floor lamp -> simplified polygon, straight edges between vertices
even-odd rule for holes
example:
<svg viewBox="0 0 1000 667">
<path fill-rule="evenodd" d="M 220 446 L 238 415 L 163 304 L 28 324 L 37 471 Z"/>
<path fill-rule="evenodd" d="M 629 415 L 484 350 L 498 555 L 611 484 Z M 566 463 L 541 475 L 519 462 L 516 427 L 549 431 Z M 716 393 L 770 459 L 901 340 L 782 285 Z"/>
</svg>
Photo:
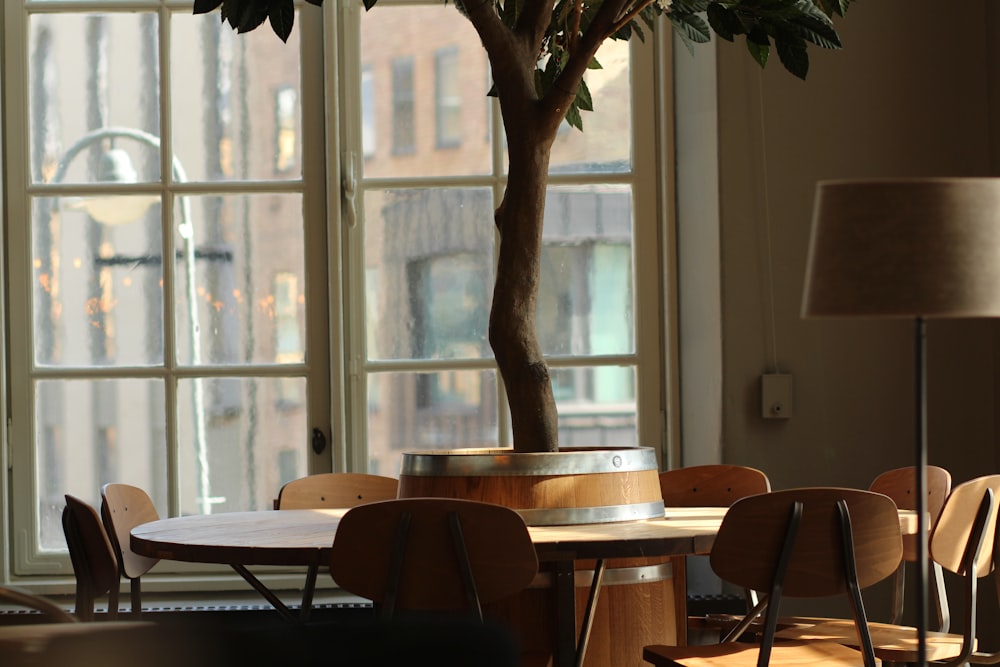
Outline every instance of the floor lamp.
<svg viewBox="0 0 1000 667">
<path fill-rule="evenodd" d="M 928 613 L 928 525 L 926 488 L 927 444 L 927 396 L 925 320 L 931 318 L 963 318 L 1000 317 L 1000 178 L 926 178 L 819 182 L 817 186 L 802 309 L 803 317 L 909 318 L 915 323 L 915 393 L 918 530 L 918 564 L 917 619 L 919 664 L 926 664 Z"/>
</svg>

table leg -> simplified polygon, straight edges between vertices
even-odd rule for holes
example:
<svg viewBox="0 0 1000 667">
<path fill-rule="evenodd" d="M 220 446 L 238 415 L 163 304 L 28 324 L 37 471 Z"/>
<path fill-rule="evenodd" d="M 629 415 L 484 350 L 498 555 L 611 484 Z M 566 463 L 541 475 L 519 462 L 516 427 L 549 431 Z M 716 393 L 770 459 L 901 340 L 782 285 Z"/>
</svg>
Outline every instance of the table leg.
<svg viewBox="0 0 1000 667">
<path fill-rule="evenodd" d="M 578 646 L 576 653 L 575 667 L 583 667 L 584 661 L 593 623 L 593 617 L 596 607 L 606 567 L 606 561 L 603 559 L 599 559 L 596 564 L 580 634 Z"/>
<path fill-rule="evenodd" d="M 555 666 L 560 667 L 571 667 L 575 664 L 576 646 L 576 610 L 575 569 L 574 560 L 556 562 L 553 569 L 556 616 L 556 647 Z"/>
<path fill-rule="evenodd" d="M 297 623 L 298 619 L 282 601 L 244 566 L 239 564 L 230 564 L 233 569 L 241 576 L 256 590 L 287 620 L 293 623 Z"/>
</svg>

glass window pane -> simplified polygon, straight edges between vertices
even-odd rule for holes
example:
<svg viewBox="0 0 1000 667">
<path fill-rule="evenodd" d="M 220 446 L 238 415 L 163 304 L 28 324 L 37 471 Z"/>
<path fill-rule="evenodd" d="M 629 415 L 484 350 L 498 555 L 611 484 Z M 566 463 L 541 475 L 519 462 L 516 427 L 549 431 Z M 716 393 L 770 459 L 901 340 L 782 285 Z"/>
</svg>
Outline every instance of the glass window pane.
<svg viewBox="0 0 1000 667">
<path fill-rule="evenodd" d="M 31 177 L 33 182 L 60 181 L 70 183 L 110 180 L 101 165 L 100 149 L 118 148 L 116 139 L 105 139 L 102 144 L 86 141 L 90 130 L 112 127 L 131 128 L 155 136 L 159 134 L 159 101 L 157 83 L 159 77 L 157 16 L 153 13 L 130 12 L 103 14 L 32 14 L 29 19 L 29 101 L 32 117 L 30 140 Z M 159 174 L 158 150 L 124 143 L 121 149 L 129 151 L 137 180 L 155 181 Z M 76 160 L 72 159 L 85 148 L 91 149 Z"/>
<path fill-rule="evenodd" d="M 491 356 L 487 338 L 489 305 L 492 292 L 493 257 L 492 193 L 487 189 L 441 189 L 373 191 L 365 193 L 365 252 L 369 329 L 374 332 L 375 345 L 368 350 L 369 359 L 483 358 Z"/>
<path fill-rule="evenodd" d="M 35 392 L 35 421 L 40 530 L 40 546 L 44 549 L 65 549 L 65 541 L 60 522 L 61 509 L 66 505 L 62 494 L 71 493 L 98 507 L 100 503 L 100 488 L 104 483 L 125 481 L 148 491 L 162 516 L 167 514 L 167 482 L 163 383 L 158 380 L 136 379 L 38 381 Z"/>
<path fill-rule="evenodd" d="M 365 72 L 370 74 L 372 89 L 362 94 L 360 114 L 368 127 L 370 118 L 374 118 L 374 130 L 367 135 L 388 138 L 374 145 L 365 144 L 365 177 L 393 177 L 483 174 L 490 170 L 489 88 L 487 59 L 479 38 L 469 21 L 453 6 L 441 3 L 422 6 L 377 5 L 361 16 L 361 61 Z M 436 54 L 443 54 L 444 60 L 436 60 Z"/>
<path fill-rule="evenodd" d="M 635 381 L 635 369 L 631 367 L 563 367 L 551 369 L 559 416 L 559 436 L 560 446 L 633 446 L 638 444 Z"/>
<path fill-rule="evenodd" d="M 182 514 L 271 509 L 273 499 L 284 481 L 307 474 L 308 433 L 305 408 L 306 390 L 305 377 L 257 377 L 187 378 L 178 383 L 178 439 Z"/>
<path fill-rule="evenodd" d="M 251 195 L 179 196 L 174 200 L 177 223 L 175 238 L 177 257 L 175 272 L 177 288 L 175 317 L 179 360 L 185 364 L 301 363 L 305 357 L 304 231 L 301 196 L 296 194 L 255 194 Z"/>
<path fill-rule="evenodd" d="M 35 323 L 35 359 L 38 364 L 64 366 L 111 366 L 160 364 L 163 360 L 162 263 L 159 202 L 145 196 L 106 196 L 94 198 L 37 198 L 32 201 L 33 300 Z M 139 215 L 135 220 L 126 224 L 101 224 L 87 212 L 92 205 L 97 213 L 102 209 Z"/>
<path fill-rule="evenodd" d="M 195 181 L 286 179 L 301 178 L 301 135 L 296 131 L 301 115 L 299 30 L 293 30 L 286 44 L 276 38 L 267 26 L 249 33 L 237 34 L 214 13 L 204 15 L 172 14 L 171 35 L 171 101 L 172 129 L 176 155 L 183 164 L 187 179 Z"/>
<path fill-rule="evenodd" d="M 546 201 L 544 241 L 537 315 L 539 338 L 545 353 L 551 355 L 629 354 L 635 350 L 634 336 L 631 193 L 627 186 L 582 185 L 558 187 L 550 186 Z"/>
<path fill-rule="evenodd" d="M 369 446 L 369 472 L 398 477 L 402 451 L 497 446 L 496 375 L 492 370 L 445 370 L 432 373 L 377 373 L 369 376 L 368 438 Z"/>
<path fill-rule="evenodd" d="M 582 112 L 583 132 L 563 124 L 553 145 L 550 166 L 551 172 L 625 172 L 630 170 L 632 159 L 630 67 L 629 46 L 627 41 L 607 40 L 596 55 L 603 69 L 588 70 L 585 79 L 593 99 L 594 112 Z"/>
</svg>

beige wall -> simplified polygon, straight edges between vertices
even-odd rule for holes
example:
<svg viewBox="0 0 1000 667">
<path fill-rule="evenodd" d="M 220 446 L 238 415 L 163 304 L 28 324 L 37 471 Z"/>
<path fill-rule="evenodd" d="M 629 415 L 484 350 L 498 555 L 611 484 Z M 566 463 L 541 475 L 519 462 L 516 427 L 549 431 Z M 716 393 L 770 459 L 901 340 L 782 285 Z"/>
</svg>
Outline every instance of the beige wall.
<svg viewBox="0 0 1000 667">
<path fill-rule="evenodd" d="M 812 67 L 807 83 L 788 75 L 775 59 L 761 75 L 742 44 L 721 43 L 716 53 L 717 96 L 719 233 L 715 257 L 698 220 L 680 220 L 681 312 L 698 312 L 717 302 L 719 316 L 690 320 L 681 331 L 683 424 L 684 463 L 701 462 L 716 448 L 720 460 L 765 469 L 776 489 L 802 485 L 841 485 L 865 487 L 878 472 L 914 462 L 913 325 L 907 321 L 804 320 L 799 316 L 815 181 L 842 177 L 999 175 L 997 73 L 1000 51 L 994 39 L 1000 15 L 988 0 L 962 0 L 945 10 L 930 0 L 879 0 L 856 3 L 838 26 L 845 46 L 841 52 L 811 50 Z M 999 472 L 997 407 L 1000 384 L 1000 321 L 933 321 L 928 324 L 930 462 L 948 467 L 958 482 L 975 475 Z M 760 417 L 760 374 L 777 371 L 794 375 L 794 415 L 788 420 L 766 420 Z M 704 349 L 706 339 L 717 338 L 722 360 L 718 372 Z M 719 415 L 718 442 L 713 442 L 710 420 Z M 680 67 L 690 67 L 683 51 L 677 56 Z M 713 377 L 722 389 L 713 396 Z M 711 198 L 711 185 L 700 196 Z"/>
<path fill-rule="evenodd" d="M 943 19 L 937 5 L 927 0 L 884 0 L 855 4 L 846 19 L 838 22 L 845 48 L 837 52 L 812 50 L 812 66 L 807 83 L 791 77 L 774 61 L 761 75 L 741 44 L 721 44 L 717 53 L 720 211 L 722 398 L 721 459 L 765 468 L 777 489 L 805 483 L 865 486 L 880 470 L 913 462 L 912 324 L 905 321 L 802 320 L 799 313 L 815 181 L 843 177 L 959 175 L 995 175 L 991 150 L 991 61 L 997 57 L 988 26 L 997 22 L 984 0 L 962 0 L 962 30 L 941 30 Z M 1000 327 L 990 322 L 931 322 L 928 326 L 931 462 L 949 466 L 957 480 L 1000 470 L 996 457 L 997 349 Z M 786 421 L 760 418 L 759 376 L 776 370 L 794 375 L 794 416 Z M 698 298 L 691 288 L 681 299 Z M 694 456 L 692 442 L 683 447 Z"/>
</svg>

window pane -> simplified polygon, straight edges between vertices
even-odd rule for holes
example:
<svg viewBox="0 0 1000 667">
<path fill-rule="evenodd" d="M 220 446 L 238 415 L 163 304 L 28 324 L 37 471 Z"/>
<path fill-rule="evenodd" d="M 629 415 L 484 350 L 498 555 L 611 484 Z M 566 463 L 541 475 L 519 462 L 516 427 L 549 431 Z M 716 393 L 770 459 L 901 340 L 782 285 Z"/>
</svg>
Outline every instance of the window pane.
<svg viewBox="0 0 1000 667">
<path fill-rule="evenodd" d="M 492 257 L 493 253 L 492 196 L 488 189 L 441 189 L 373 191 L 365 193 L 366 234 L 365 251 L 369 330 L 375 332 L 374 348 L 367 351 L 370 359 L 482 358 L 491 356 L 487 338 L 489 304 L 492 292 Z"/>
<path fill-rule="evenodd" d="M 635 380 L 635 369 L 631 367 L 578 367 L 551 369 L 559 416 L 559 446 L 633 446 L 638 443 Z"/>
<path fill-rule="evenodd" d="M 588 71 L 585 77 L 594 102 L 594 112 L 582 112 L 583 132 L 564 124 L 553 146 L 550 167 L 552 172 L 621 172 L 630 170 L 632 158 L 630 70 L 629 63 L 629 45 L 627 41 L 607 40 L 596 55 L 603 69 Z"/>
<path fill-rule="evenodd" d="M 181 514 L 270 509 L 282 482 L 307 473 L 306 449 L 308 440 L 305 404 L 306 388 L 305 379 L 300 377 L 255 377 L 251 378 L 194 378 L 180 381 L 178 385 L 178 435 L 180 447 Z"/>
<path fill-rule="evenodd" d="M 175 210 L 178 222 L 175 237 L 177 260 L 175 270 L 177 290 L 175 319 L 179 361 L 187 364 L 301 363 L 305 357 L 304 233 L 301 196 L 296 194 L 256 194 L 216 196 L 177 196 Z M 188 231 L 193 225 L 194 236 L 190 239 Z"/>
<path fill-rule="evenodd" d="M 161 380 L 114 379 L 110 380 L 76 380 L 38 381 L 35 393 L 36 410 L 35 421 L 40 520 L 40 546 L 44 549 L 65 549 L 65 541 L 60 522 L 61 509 L 66 505 L 62 494 L 71 493 L 99 507 L 99 490 L 104 483 L 124 481 L 147 490 L 161 513 L 166 513 L 167 484 L 163 387 Z"/>
<path fill-rule="evenodd" d="M 538 311 L 538 332 L 544 353 L 552 355 L 628 354 L 635 350 L 634 337 L 631 194 L 627 186 L 584 185 L 549 188 L 546 202 L 544 239 Z"/>
<path fill-rule="evenodd" d="M 491 164 L 488 110 L 492 101 L 489 97 L 488 63 L 479 38 L 469 21 L 451 4 L 440 3 L 421 6 L 378 5 L 361 16 L 361 60 L 365 73 L 370 72 L 373 90 L 362 95 L 362 119 L 374 118 L 375 136 L 390 138 L 373 146 L 365 144 L 365 177 L 399 177 L 433 175 L 463 175 L 488 173 Z"/>
<path fill-rule="evenodd" d="M 107 14 L 32 14 L 29 19 L 29 102 L 32 115 L 32 126 L 30 136 L 32 181 L 91 182 L 97 180 L 110 180 L 100 168 L 100 149 L 118 148 L 116 139 L 107 139 L 101 144 L 80 140 L 93 128 L 122 127 L 145 131 L 154 136 L 158 134 L 158 36 L 156 14 L 132 12 Z M 144 181 L 156 180 L 160 171 L 156 150 L 123 143 L 122 149 L 129 151 L 135 170 L 135 178 Z M 91 149 L 76 161 L 72 159 L 84 148 Z M 59 166 L 61 162 L 72 162 L 64 169 Z"/>
<path fill-rule="evenodd" d="M 369 375 L 368 441 L 369 445 L 369 473 L 398 476 L 402 451 L 467 447 L 493 447 L 497 446 L 496 375 L 494 371 L 464 370 L 445 370 L 433 373 L 382 373 Z"/>
<path fill-rule="evenodd" d="M 33 300 L 35 323 L 35 361 L 42 365 L 73 366 L 143 365 L 158 364 L 163 361 L 162 318 L 162 261 L 159 204 L 145 196 L 105 196 L 94 198 L 39 198 L 32 201 Z M 139 215 L 136 220 L 127 224 L 103 225 L 86 212 L 91 206 L 100 218 L 103 210 Z"/>
<path fill-rule="evenodd" d="M 184 168 L 187 180 L 282 179 L 301 177 L 301 139 L 298 132 L 288 132 L 289 128 L 295 128 L 301 115 L 299 31 L 295 29 L 284 44 L 265 26 L 255 31 L 238 35 L 214 13 L 205 15 L 173 14 L 171 28 L 171 67 L 174 74 L 171 89 L 172 128 L 176 154 Z"/>
</svg>

